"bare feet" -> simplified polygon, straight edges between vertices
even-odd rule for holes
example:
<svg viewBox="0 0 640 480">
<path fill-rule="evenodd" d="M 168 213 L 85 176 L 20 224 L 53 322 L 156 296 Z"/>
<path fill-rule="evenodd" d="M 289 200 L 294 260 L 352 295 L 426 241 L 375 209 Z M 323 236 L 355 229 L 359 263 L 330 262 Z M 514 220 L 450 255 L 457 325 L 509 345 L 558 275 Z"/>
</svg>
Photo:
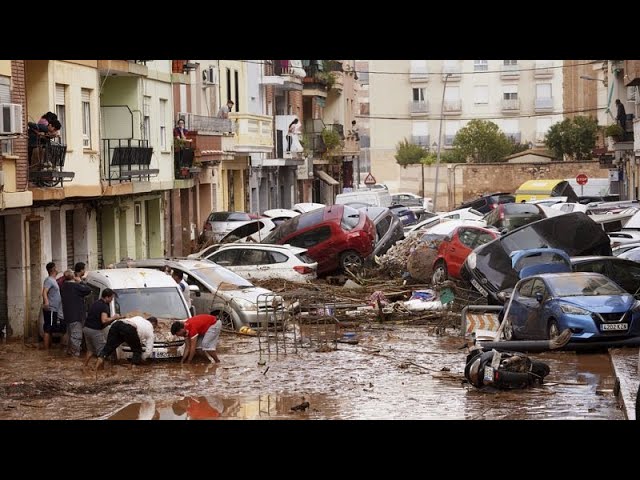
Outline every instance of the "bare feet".
<svg viewBox="0 0 640 480">
<path fill-rule="evenodd" d="M 95 368 L 96 371 L 100 369 L 104 368 L 104 359 L 101 357 L 99 357 L 96 363 Z"/>
</svg>

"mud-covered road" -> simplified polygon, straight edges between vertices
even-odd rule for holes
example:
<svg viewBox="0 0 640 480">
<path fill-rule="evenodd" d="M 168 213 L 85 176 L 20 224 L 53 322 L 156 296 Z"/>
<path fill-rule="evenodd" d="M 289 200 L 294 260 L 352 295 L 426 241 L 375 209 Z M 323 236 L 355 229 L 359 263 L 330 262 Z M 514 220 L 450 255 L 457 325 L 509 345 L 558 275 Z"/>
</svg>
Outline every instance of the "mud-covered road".
<svg viewBox="0 0 640 480">
<path fill-rule="evenodd" d="M 462 381 L 466 353 L 458 336 L 434 336 L 430 328 L 372 324 L 357 331 L 358 345 L 338 343 L 335 351 L 313 347 L 282 350 L 261 355 L 257 338 L 223 333 L 218 350 L 222 363 L 213 366 L 201 359 L 195 364 L 182 366 L 175 360 L 160 361 L 141 366 L 109 365 L 97 374 L 93 370 L 83 368 L 81 360 L 66 356 L 61 348 L 43 352 L 35 346 L 14 342 L 0 344 L 0 419 L 214 419 L 620 419 L 624 418 L 613 392 L 615 380 L 607 354 L 546 353 L 534 357 L 548 362 L 551 372 L 543 386 L 514 391 L 480 391 Z"/>
</svg>

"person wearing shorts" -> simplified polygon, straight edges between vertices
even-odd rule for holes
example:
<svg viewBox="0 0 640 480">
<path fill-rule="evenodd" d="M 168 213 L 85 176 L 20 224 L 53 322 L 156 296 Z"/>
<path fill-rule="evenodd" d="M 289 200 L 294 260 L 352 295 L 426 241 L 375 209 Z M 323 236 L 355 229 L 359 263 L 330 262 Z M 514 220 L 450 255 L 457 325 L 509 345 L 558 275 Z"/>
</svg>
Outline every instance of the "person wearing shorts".
<svg viewBox="0 0 640 480">
<path fill-rule="evenodd" d="M 106 288 L 103 291 L 100 299 L 94 302 L 89 309 L 83 332 L 87 349 L 85 364 L 87 366 L 91 358 L 100 354 L 106 343 L 104 328 L 108 325 L 121 318 L 122 318 L 118 313 L 113 316 L 109 316 L 110 312 L 110 304 L 116 294 L 113 290 Z"/>
<path fill-rule="evenodd" d="M 54 262 L 50 262 L 45 266 L 48 274 L 43 283 L 42 295 L 43 301 L 43 316 L 44 348 L 49 349 L 51 342 L 51 333 L 66 333 L 66 328 L 61 314 L 62 310 L 62 305 L 60 291 L 56 278 L 58 271 Z"/>
<path fill-rule="evenodd" d="M 177 321 L 172 324 L 171 329 L 171 333 L 178 336 L 185 337 L 185 346 L 181 363 L 190 363 L 194 356 L 197 348 L 200 348 L 211 363 L 219 363 L 220 361 L 216 353 L 216 349 L 221 330 L 222 325 L 215 316 L 206 314 L 201 314 L 190 318 L 185 321 Z"/>
</svg>

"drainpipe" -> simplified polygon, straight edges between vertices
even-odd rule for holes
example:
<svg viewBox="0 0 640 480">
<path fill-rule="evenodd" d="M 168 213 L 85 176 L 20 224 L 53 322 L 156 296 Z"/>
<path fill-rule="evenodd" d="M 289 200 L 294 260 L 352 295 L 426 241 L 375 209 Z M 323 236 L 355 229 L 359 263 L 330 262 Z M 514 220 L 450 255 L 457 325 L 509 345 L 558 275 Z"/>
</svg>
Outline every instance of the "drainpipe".
<svg viewBox="0 0 640 480">
<path fill-rule="evenodd" d="M 28 215 L 24 217 L 24 230 L 25 248 L 24 250 L 25 254 L 23 258 L 25 267 L 25 311 L 24 315 L 25 321 L 25 335 L 23 335 L 23 342 L 27 339 L 27 332 L 29 332 L 29 338 L 31 333 L 30 305 L 30 254 L 29 231 L 28 227 L 29 221 Z"/>
</svg>

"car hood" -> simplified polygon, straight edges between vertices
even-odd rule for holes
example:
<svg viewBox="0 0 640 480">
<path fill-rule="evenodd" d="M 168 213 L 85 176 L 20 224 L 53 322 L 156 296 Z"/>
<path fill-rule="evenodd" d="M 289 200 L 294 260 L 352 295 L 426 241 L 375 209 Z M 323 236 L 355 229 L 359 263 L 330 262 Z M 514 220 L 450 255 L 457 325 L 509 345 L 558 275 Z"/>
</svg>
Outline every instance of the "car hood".
<svg viewBox="0 0 640 480">
<path fill-rule="evenodd" d="M 260 287 L 251 287 L 247 288 L 222 291 L 217 292 L 219 295 L 229 299 L 238 298 L 254 303 L 267 301 L 267 296 L 280 298 L 279 296 L 270 290 Z"/>
<path fill-rule="evenodd" d="M 582 296 L 560 297 L 556 298 L 557 301 L 568 304 L 574 305 L 578 307 L 587 309 L 594 312 L 601 313 L 623 312 L 629 310 L 635 301 L 631 295 L 598 295 L 596 296 Z"/>
</svg>

